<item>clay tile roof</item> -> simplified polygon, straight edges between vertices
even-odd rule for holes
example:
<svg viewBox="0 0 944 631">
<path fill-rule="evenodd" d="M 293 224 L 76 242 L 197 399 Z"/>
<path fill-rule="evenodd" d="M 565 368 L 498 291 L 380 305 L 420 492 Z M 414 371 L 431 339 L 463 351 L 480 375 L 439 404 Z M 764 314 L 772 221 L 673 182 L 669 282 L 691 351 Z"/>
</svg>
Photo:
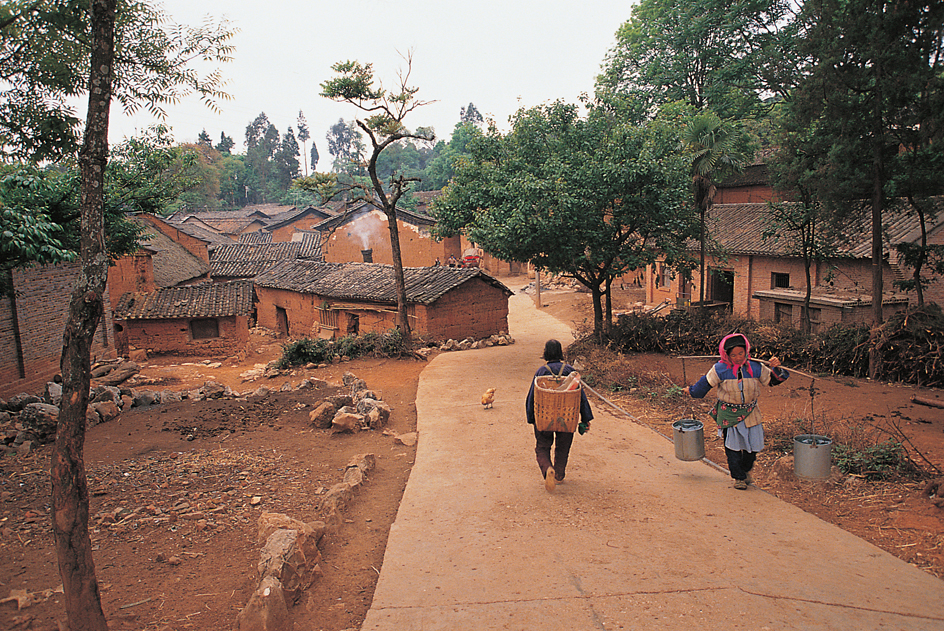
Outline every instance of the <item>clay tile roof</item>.
<svg viewBox="0 0 944 631">
<path fill-rule="evenodd" d="M 192 286 L 163 288 L 149 293 L 125 293 L 119 300 L 115 312 L 116 319 L 154 319 L 247 316 L 252 314 L 254 298 L 254 288 L 251 281 L 242 280 L 225 283 L 205 283 Z"/>
<path fill-rule="evenodd" d="M 260 229 L 255 231 L 239 234 L 238 243 L 243 244 L 247 244 L 270 243 L 272 240 L 272 233 Z"/>
<path fill-rule="evenodd" d="M 260 286 L 319 295 L 328 298 L 388 303 L 395 304 L 394 269 L 389 265 L 365 263 L 351 263 L 339 264 L 297 260 L 279 263 L 257 277 L 254 282 Z M 479 278 L 511 295 L 511 291 L 499 281 L 478 268 L 454 268 L 438 267 L 403 268 L 408 303 L 431 304 L 449 291 L 474 278 Z"/>
<path fill-rule="evenodd" d="M 731 254 L 747 254 L 777 256 L 792 256 L 794 251 L 788 233 L 781 232 L 781 238 L 768 237 L 765 241 L 763 233 L 778 229 L 773 222 L 767 202 L 744 204 L 716 204 L 712 206 L 708 220 L 707 231 L 713 241 Z M 868 259 L 871 255 L 871 232 L 868 207 L 863 206 L 863 211 L 848 221 L 845 231 L 847 241 L 837 246 L 837 256 Z M 920 234 L 918 219 L 913 213 L 889 212 L 884 219 L 883 228 L 886 252 L 889 244 L 915 241 Z M 944 197 L 937 197 L 932 200 L 939 217 L 944 211 Z M 698 250 L 698 242 L 689 242 L 688 250 Z M 928 230 L 940 225 L 940 221 L 929 222 Z"/>
<path fill-rule="evenodd" d="M 173 286 L 206 276 L 210 270 L 209 266 L 202 260 L 189 252 L 185 248 L 145 221 L 138 218 L 132 218 L 133 223 L 143 224 L 146 232 L 137 240 L 140 246 L 151 251 L 151 255 L 155 284 L 160 287 Z"/>
<path fill-rule="evenodd" d="M 232 278 L 251 278 L 267 269 L 277 262 L 299 258 L 322 259 L 320 234 L 309 232 L 307 238 L 301 241 L 268 243 L 241 243 L 217 247 L 212 253 L 210 263 L 213 277 Z"/>
</svg>

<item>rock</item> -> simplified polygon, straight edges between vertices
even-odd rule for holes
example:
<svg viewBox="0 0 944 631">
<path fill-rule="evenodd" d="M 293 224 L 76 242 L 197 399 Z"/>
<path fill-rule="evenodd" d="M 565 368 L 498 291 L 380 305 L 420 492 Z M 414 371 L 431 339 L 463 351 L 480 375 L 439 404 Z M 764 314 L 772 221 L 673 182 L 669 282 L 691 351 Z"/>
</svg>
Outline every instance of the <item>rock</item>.
<svg viewBox="0 0 944 631">
<path fill-rule="evenodd" d="M 342 374 L 342 384 L 348 388 L 352 388 L 352 387 L 357 379 L 357 377 L 352 373 L 348 371 Z"/>
<path fill-rule="evenodd" d="M 133 396 L 122 394 L 121 397 L 121 403 L 120 405 L 121 409 L 130 409 L 133 405 Z"/>
<path fill-rule="evenodd" d="M 309 377 L 308 381 L 313 388 L 318 389 L 323 389 L 328 387 L 328 382 L 324 380 L 316 378 Z"/>
<path fill-rule="evenodd" d="M 388 405 L 384 402 L 369 398 L 363 398 L 357 404 L 356 409 L 358 413 L 364 416 L 368 419 L 368 426 L 374 430 L 383 428 L 387 423 L 391 411 Z"/>
<path fill-rule="evenodd" d="M 257 570 L 262 580 L 268 577 L 277 578 L 284 591 L 286 604 L 294 603 L 321 573 L 320 565 L 321 554 L 317 546 L 318 537 L 312 533 L 296 529 L 277 529 L 267 538 L 266 543 L 260 552 L 260 560 L 257 566 Z"/>
<path fill-rule="evenodd" d="M 284 393 L 293 391 L 293 386 L 292 388 L 291 382 L 286 382 L 284 383 L 283 383 L 279 390 L 280 392 Z"/>
<path fill-rule="evenodd" d="M 160 395 L 161 403 L 165 404 L 172 402 L 178 402 L 182 400 L 181 394 L 175 391 L 167 390 L 163 390 Z"/>
<path fill-rule="evenodd" d="M 103 386 L 99 385 L 91 389 L 90 394 L 90 404 L 105 401 L 112 401 L 118 405 L 121 401 L 121 394 L 119 388 L 112 386 Z"/>
<path fill-rule="evenodd" d="M 33 441 L 27 440 L 19 444 L 16 448 L 16 452 L 19 457 L 24 457 L 30 454 L 33 448 Z"/>
<path fill-rule="evenodd" d="M 146 349 L 132 349 L 129 353 L 129 357 L 128 359 L 132 362 L 138 363 L 146 361 L 148 359 L 148 355 Z"/>
<path fill-rule="evenodd" d="M 259 386 L 251 395 L 252 398 L 260 399 L 263 398 L 271 392 L 269 388 L 265 386 Z"/>
<path fill-rule="evenodd" d="M 324 523 L 318 521 L 305 523 L 281 513 L 275 513 L 263 512 L 258 519 L 258 526 L 257 541 L 260 545 L 264 544 L 272 533 L 280 529 L 299 530 L 316 537 L 316 545 L 324 534 Z"/>
<path fill-rule="evenodd" d="M 309 413 L 309 417 L 311 424 L 315 427 L 322 429 L 326 429 L 330 428 L 337 410 L 334 404 L 328 401 L 323 401 L 316 409 Z"/>
<path fill-rule="evenodd" d="M 108 422 L 116 418 L 120 415 L 120 410 L 114 401 L 108 400 L 95 403 L 90 406 L 101 418 L 101 422 Z"/>
<path fill-rule="evenodd" d="M 120 364 L 113 370 L 103 377 L 96 380 L 99 385 L 106 385 L 115 386 L 125 381 L 132 376 L 140 372 L 139 366 L 135 362 L 127 361 Z"/>
<path fill-rule="evenodd" d="M 266 577 L 260 584 L 258 588 L 250 598 L 245 608 L 241 610 L 237 616 L 236 625 L 237 631 L 285 631 L 290 628 L 291 620 L 289 616 L 284 593 L 280 583 L 275 577 Z"/>
<path fill-rule="evenodd" d="M 18 418 L 18 422 L 24 431 L 33 435 L 39 444 L 46 444 L 55 440 L 59 410 L 56 406 L 43 403 L 36 402 L 27 404 L 22 410 Z"/>
<path fill-rule="evenodd" d="M 206 399 L 220 399 L 231 393 L 229 387 L 214 381 L 206 381 L 202 389 L 201 389 Z"/>
<path fill-rule="evenodd" d="M 416 445 L 418 438 L 418 434 L 415 432 L 410 432 L 408 433 L 395 435 L 395 441 L 407 446 L 412 446 Z"/>
<path fill-rule="evenodd" d="M 361 415 L 354 413 L 339 411 L 332 420 L 332 428 L 338 433 L 353 433 L 359 431 L 363 425 L 364 419 Z"/>
<path fill-rule="evenodd" d="M 377 400 L 381 400 L 382 396 L 372 390 L 367 389 L 363 389 L 356 392 L 353 398 L 355 403 L 363 399 L 367 398 Z"/>
<path fill-rule="evenodd" d="M 160 403 L 160 398 L 158 393 L 150 390 L 137 390 L 135 392 L 132 407 L 145 407 Z"/>
<path fill-rule="evenodd" d="M 96 426 L 102 422 L 102 418 L 95 409 L 91 407 L 86 407 L 86 427 L 89 428 Z"/>
<path fill-rule="evenodd" d="M 338 409 L 348 406 L 353 406 L 354 404 L 353 398 L 349 395 L 333 395 L 325 398 L 324 400 L 331 403 Z"/>
<path fill-rule="evenodd" d="M 54 406 L 59 406 L 61 402 L 62 392 L 62 387 L 60 384 L 53 382 L 47 382 L 45 392 L 45 401 Z"/>
<path fill-rule="evenodd" d="M 18 412 L 24 409 L 27 405 L 35 403 L 42 403 L 41 399 L 37 396 L 25 393 L 20 393 L 10 398 L 7 404 L 7 409 L 14 412 Z"/>
</svg>

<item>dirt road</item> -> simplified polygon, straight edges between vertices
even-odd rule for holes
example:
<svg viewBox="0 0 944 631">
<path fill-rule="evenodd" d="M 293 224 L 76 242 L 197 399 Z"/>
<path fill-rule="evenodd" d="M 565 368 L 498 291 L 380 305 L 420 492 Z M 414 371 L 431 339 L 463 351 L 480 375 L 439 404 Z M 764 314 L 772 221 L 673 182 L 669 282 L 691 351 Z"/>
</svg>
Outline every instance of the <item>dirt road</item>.
<svg viewBox="0 0 944 631">
<path fill-rule="evenodd" d="M 671 443 L 643 427 L 613 415 L 597 401 L 592 432 L 575 440 L 566 482 L 551 495 L 545 491 L 533 457 L 533 438 L 522 422 L 522 407 L 529 376 L 540 363 L 539 355 L 548 336 L 568 342 L 569 329 L 532 307 L 526 295 L 511 298 L 510 326 L 516 345 L 438 356 L 421 375 L 417 396 L 417 426 L 420 436 L 414 467 L 390 534 L 380 577 L 363 629 L 655 629 L 699 628 L 836 629 L 861 628 L 929 629 L 943 626 L 944 583 L 846 532 L 758 490 L 734 491 L 727 474 L 702 463 L 676 461 Z M 493 410 L 483 410 L 478 398 L 487 387 L 498 388 Z"/>
</svg>

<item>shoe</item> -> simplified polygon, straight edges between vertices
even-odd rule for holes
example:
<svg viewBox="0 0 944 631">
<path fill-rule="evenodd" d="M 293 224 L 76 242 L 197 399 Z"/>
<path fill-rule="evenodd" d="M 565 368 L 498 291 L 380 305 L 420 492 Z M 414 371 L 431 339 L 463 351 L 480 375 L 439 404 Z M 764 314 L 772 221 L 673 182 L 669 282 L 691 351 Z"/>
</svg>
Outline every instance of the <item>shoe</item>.
<svg viewBox="0 0 944 631">
<path fill-rule="evenodd" d="M 733 485 L 735 489 L 740 490 L 747 490 L 748 486 L 748 482 L 745 480 L 735 480 Z"/>
<path fill-rule="evenodd" d="M 545 487 L 548 492 L 553 492 L 556 486 L 556 482 L 555 473 L 553 467 L 549 467 L 546 472 L 545 477 Z"/>
<path fill-rule="evenodd" d="M 746 475 L 745 481 L 748 485 L 752 485 L 754 484 L 754 480 L 751 474 L 752 473 L 747 472 Z"/>
</svg>

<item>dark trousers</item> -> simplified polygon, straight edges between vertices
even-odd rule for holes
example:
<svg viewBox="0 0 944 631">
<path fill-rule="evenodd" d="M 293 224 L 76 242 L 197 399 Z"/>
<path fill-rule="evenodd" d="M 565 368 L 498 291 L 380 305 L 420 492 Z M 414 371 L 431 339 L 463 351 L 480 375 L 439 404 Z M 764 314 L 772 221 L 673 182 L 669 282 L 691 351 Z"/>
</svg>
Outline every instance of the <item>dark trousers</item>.
<svg viewBox="0 0 944 631">
<path fill-rule="evenodd" d="M 748 473 L 753 468 L 756 458 L 755 452 L 729 450 L 725 445 L 725 452 L 731 477 L 736 480 L 745 480 Z M 722 430 L 724 439 L 726 439 L 727 427 Z"/>
<path fill-rule="evenodd" d="M 564 479 L 569 453 L 574 437 L 574 433 L 564 432 L 546 432 L 538 431 L 535 426 L 534 431 L 536 442 L 535 451 L 538 465 L 544 477 L 549 467 L 553 466 L 556 480 Z M 551 460 L 551 449 L 553 445 L 555 453 L 553 464 Z"/>
</svg>

